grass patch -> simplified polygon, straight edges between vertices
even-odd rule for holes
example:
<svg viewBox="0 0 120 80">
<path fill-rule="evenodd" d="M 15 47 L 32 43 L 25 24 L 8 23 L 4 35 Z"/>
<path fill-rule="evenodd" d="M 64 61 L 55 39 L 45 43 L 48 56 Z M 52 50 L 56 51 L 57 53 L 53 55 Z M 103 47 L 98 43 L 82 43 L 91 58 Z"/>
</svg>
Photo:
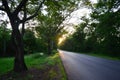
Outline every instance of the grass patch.
<svg viewBox="0 0 120 80">
<path fill-rule="evenodd" d="M 49 58 L 48 62 L 49 60 L 48 64 L 53 65 L 51 66 L 56 65 L 55 68 L 51 68 L 50 72 L 49 70 L 49 75 L 47 80 L 49 79 L 50 80 L 67 80 L 67 77 L 62 63 L 58 53 L 54 55 L 49 57 L 48 60 Z"/>
<path fill-rule="evenodd" d="M 13 62 L 14 58 L 0 58 L 0 75 L 1 75 L 11 70 L 12 70 L 13 66 Z"/>
<path fill-rule="evenodd" d="M 59 61 L 58 59 L 59 63 L 60 70 L 63 76 L 61 80 L 67 80 L 67 76 L 64 68 L 62 62 L 60 58 L 60 55 L 59 57 Z"/>
<path fill-rule="evenodd" d="M 89 55 L 102 58 L 113 60 L 120 60 L 120 57 L 116 57 L 105 54 L 100 53 L 96 54 L 98 53 L 90 53 L 87 55 Z"/>
<path fill-rule="evenodd" d="M 35 53 L 37 54 L 33 54 L 25 56 L 25 61 L 28 68 L 34 67 L 37 68 L 41 68 L 47 61 L 46 62 L 47 57 L 50 57 L 46 55 L 42 55 L 41 57 L 40 53 Z"/>
<path fill-rule="evenodd" d="M 35 54 L 26 55 L 25 58 L 25 62 L 29 70 L 27 72 L 19 73 L 21 74 L 13 72 L 12 70 L 13 68 L 14 58 L 0 58 L 0 79 L 5 80 L 66 80 L 67 78 L 62 64 L 59 56 L 58 53 L 50 56 L 46 55 L 42 55 L 41 57 L 40 53 L 37 53 Z M 2 78 L 3 77 L 4 75 L 4 78 Z"/>
</svg>

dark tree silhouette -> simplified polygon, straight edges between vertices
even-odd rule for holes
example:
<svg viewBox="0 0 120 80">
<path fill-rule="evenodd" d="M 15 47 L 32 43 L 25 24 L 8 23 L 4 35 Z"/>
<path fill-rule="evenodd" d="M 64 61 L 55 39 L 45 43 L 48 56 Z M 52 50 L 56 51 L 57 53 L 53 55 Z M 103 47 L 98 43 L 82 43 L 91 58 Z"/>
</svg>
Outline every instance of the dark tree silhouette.
<svg viewBox="0 0 120 80">
<path fill-rule="evenodd" d="M 6 0 L 4 0 L 0 1 L 0 3 L 2 3 L 1 7 L 0 5 L 0 10 L 5 11 L 3 12 L 7 13 L 8 18 L 9 16 L 10 23 L 12 27 L 12 32 L 11 37 L 13 44 L 14 50 L 16 51 L 14 63 L 14 71 L 19 72 L 27 70 L 26 63 L 25 65 L 24 58 L 24 49 L 23 45 L 24 45 L 23 41 L 24 27 L 25 22 L 35 17 L 36 16 L 37 16 L 39 10 L 42 6 L 42 5 L 45 1 L 46 0 L 41 1 L 37 9 L 34 14 L 28 17 L 26 15 L 26 8 L 28 0 L 21 0 L 21 2 L 17 2 L 16 5 L 12 4 L 14 2 L 15 4 L 15 0 L 10 1 Z M 22 20 L 21 20 L 19 16 L 18 16 L 21 11 L 25 12 L 24 13 L 24 16 Z M 23 26 L 22 27 L 22 32 L 20 32 L 19 27 L 19 26 L 22 22 Z M 15 6 L 14 7 L 14 10 L 11 10 L 10 4 L 11 5 Z"/>
</svg>

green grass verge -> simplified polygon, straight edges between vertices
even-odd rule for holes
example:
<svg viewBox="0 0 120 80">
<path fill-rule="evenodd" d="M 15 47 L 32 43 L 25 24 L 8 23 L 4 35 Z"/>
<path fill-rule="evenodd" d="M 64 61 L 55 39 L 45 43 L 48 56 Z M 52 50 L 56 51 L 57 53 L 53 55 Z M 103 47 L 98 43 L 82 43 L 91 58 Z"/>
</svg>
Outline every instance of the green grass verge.
<svg viewBox="0 0 120 80">
<path fill-rule="evenodd" d="M 53 65 L 57 65 L 59 69 L 58 71 L 60 71 L 56 73 L 61 75 L 59 75 L 60 79 L 58 80 L 67 80 L 66 72 L 65 72 L 62 62 L 58 53 L 53 56 L 49 57 L 50 60 L 48 60 L 50 65 L 51 63 L 52 62 L 52 66 Z M 54 70 L 52 71 L 50 71 L 51 78 L 48 79 L 53 80 L 54 80 L 54 76 L 52 75 L 55 75 L 56 71 Z M 53 61 L 49 61 L 52 60 L 53 60 Z M 57 74 L 56 76 L 58 76 Z M 55 64 L 53 64 L 53 63 L 54 63 Z M 51 73 L 52 73 L 52 74 L 51 75 Z M 61 77 L 60 78 L 60 76 L 61 76 Z"/>
<path fill-rule="evenodd" d="M 90 53 L 87 55 L 89 55 L 102 58 L 113 60 L 120 60 L 120 57 L 116 57 L 105 54 L 100 53 L 96 54 L 98 53 Z"/>
<path fill-rule="evenodd" d="M 59 58 L 58 62 L 59 61 L 60 70 L 63 76 L 61 80 L 67 80 L 67 76 L 64 68 L 61 60 L 59 56 L 58 60 Z"/>
<path fill-rule="evenodd" d="M 15 59 L 11 58 L 0 58 L 0 75 L 1 75 L 11 70 L 12 70 L 13 66 L 13 60 Z"/>
<path fill-rule="evenodd" d="M 61 78 L 57 80 L 66 80 L 67 78 L 65 73 L 64 68 L 62 64 L 58 53 L 50 56 L 46 55 L 42 55 L 41 57 L 40 53 L 35 53 L 37 54 L 33 54 L 27 55 L 25 56 L 25 60 L 26 64 L 29 69 L 35 67 L 33 68 L 41 69 L 41 70 L 46 68 L 47 66 L 48 70 L 46 73 L 46 80 L 48 79 L 50 80 L 54 80 L 56 78 Z M 14 58 L 0 58 L 0 75 L 2 75 L 8 72 L 9 70 L 10 72 L 13 68 Z M 17 73 L 13 74 L 14 75 Z"/>
<path fill-rule="evenodd" d="M 28 68 L 31 67 L 35 67 L 33 66 L 37 67 L 37 66 L 41 67 L 40 64 L 45 63 L 46 59 L 46 57 L 49 57 L 45 55 L 42 56 L 38 53 L 35 54 L 26 55 L 25 58 L 25 62 Z M 15 58 L 11 57 L 9 58 L 0 58 L 0 75 L 1 75 L 7 72 L 12 70 L 13 69 L 14 59 Z"/>
</svg>

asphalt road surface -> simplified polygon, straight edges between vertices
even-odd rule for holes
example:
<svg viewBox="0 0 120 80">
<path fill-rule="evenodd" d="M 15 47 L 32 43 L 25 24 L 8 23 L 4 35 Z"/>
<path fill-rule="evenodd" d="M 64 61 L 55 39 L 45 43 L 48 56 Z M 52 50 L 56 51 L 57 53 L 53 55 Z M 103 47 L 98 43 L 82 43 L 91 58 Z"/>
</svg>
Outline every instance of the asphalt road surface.
<svg viewBox="0 0 120 80">
<path fill-rule="evenodd" d="M 82 54 L 79 54 L 72 52 L 65 51 L 59 50 L 61 58 L 67 74 L 68 78 L 68 80 L 120 80 L 120 61 L 106 60 L 108 59 L 99 58 L 95 57 Z"/>
</svg>

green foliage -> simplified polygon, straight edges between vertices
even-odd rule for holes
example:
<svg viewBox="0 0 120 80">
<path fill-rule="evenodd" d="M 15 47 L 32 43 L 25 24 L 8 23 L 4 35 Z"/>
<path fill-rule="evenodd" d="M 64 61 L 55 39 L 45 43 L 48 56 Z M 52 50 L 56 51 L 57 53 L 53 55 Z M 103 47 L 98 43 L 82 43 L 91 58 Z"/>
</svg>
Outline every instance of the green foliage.
<svg viewBox="0 0 120 80">
<path fill-rule="evenodd" d="M 113 56 L 120 56 L 120 13 L 119 4 L 120 4 L 119 0 L 109 0 L 105 1 L 103 0 L 99 0 L 97 4 L 96 5 L 92 7 L 92 13 L 90 14 L 90 18 L 86 18 L 84 17 L 82 18 L 83 22 L 76 28 L 76 32 L 72 35 L 72 37 L 67 39 L 64 45 L 60 46 L 64 49 L 69 48 L 70 50 L 82 52 L 89 52 L 102 53 L 107 54 Z M 70 46 L 74 46 L 71 50 L 71 47 Z"/>
<path fill-rule="evenodd" d="M 51 54 L 52 50 L 57 49 L 58 37 L 58 36 L 62 36 L 60 35 L 64 34 L 65 30 L 63 30 L 64 26 L 61 25 L 63 21 L 64 21 L 66 17 L 70 15 L 70 13 L 75 9 L 75 5 L 76 7 L 77 5 L 74 0 L 70 1 L 72 0 L 65 0 L 61 1 L 47 1 L 45 2 L 45 6 L 46 8 L 42 10 L 47 12 L 47 14 L 42 13 L 40 14 L 39 15 L 37 18 L 40 22 L 39 21 L 39 26 L 36 27 L 36 30 L 39 36 L 40 37 L 41 37 L 46 45 L 47 50 L 48 54 Z"/>
<path fill-rule="evenodd" d="M 10 30 L 6 28 L 6 24 L 1 24 L 0 29 L 0 54 L 1 52 L 0 57 L 3 56 L 5 56 L 9 47 L 11 46 L 9 46 L 10 40 L 10 33 L 11 31 Z M 9 52 L 9 51 L 8 50 L 8 52 Z"/>
<path fill-rule="evenodd" d="M 38 51 L 42 52 L 45 52 L 48 48 L 49 46 L 51 50 L 52 53 L 52 50 L 57 49 L 58 38 L 66 31 L 63 30 L 64 26 L 60 26 L 67 16 L 69 16 L 71 12 L 75 9 L 76 9 L 77 5 L 76 0 L 62 0 L 64 1 L 45 1 L 44 6 L 42 6 L 40 10 L 41 10 L 40 13 L 37 18 L 39 24 L 39 29 L 37 26 L 36 30 L 39 35 L 39 37 L 37 36 L 38 38 L 35 37 L 34 31 L 27 29 L 23 39 L 24 41 L 24 45 L 25 53 L 40 52 Z M 28 16 L 26 15 L 30 15 L 29 16 L 33 14 L 34 14 L 34 13 L 38 7 L 40 2 L 38 1 L 40 0 L 29 0 L 25 5 L 20 11 L 18 16 L 20 16 L 18 17 L 22 19 L 21 20 L 26 17 L 27 18 Z M 21 1 L 22 0 L 11 0 L 13 1 L 8 1 L 8 2 L 10 9 L 11 13 L 15 11 L 16 8 Z M 12 54 L 15 53 L 15 49 L 11 46 L 13 46 L 11 41 L 9 39 L 9 43 L 8 48 L 10 48 L 9 50 Z M 4 40 L 8 40 L 6 38 L 10 37 L 10 31 L 9 34 L 6 32 L 7 33 L 3 32 L 5 33 L 3 34 L 8 34 L 8 37 L 7 35 L 4 36 L 6 36 Z M 0 0 L 0 7 L 3 8 L 2 3 Z M 0 33 L 1 34 L 0 37 L 1 39 L 2 41 L 3 40 L 2 33 Z M 48 13 L 46 14 L 42 13 L 45 12 L 44 11 Z M 3 14 L 5 14 L 1 12 L 1 16 Z M 2 48 L 0 48 L 1 49 L 0 51 L 2 51 Z M 35 21 L 36 19 L 36 18 L 34 19 Z M 2 42 L 1 40 L 1 44 L 2 44 Z M 21 32 L 22 34 L 22 29 Z M 77 0 L 78 1 L 80 0 Z M 8 53 L 7 54 L 8 56 Z"/>
<path fill-rule="evenodd" d="M 36 38 L 36 50 L 35 48 L 36 52 L 42 52 L 46 53 L 47 49 L 46 51 L 46 44 L 43 39 L 40 38 Z"/>
<path fill-rule="evenodd" d="M 47 79 L 54 80 L 55 79 L 66 80 L 67 78 L 64 68 L 58 53 L 57 53 L 53 55 L 48 57 L 47 59 L 48 63 L 46 63 L 52 66 L 54 66 L 54 67 L 55 68 L 51 68 L 48 72 L 48 74 Z M 57 65 L 55 66 L 53 65 Z"/>
<path fill-rule="evenodd" d="M 89 53 L 88 55 L 94 56 L 107 59 L 114 60 L 120 60 L 120 57 L 119 56 L 115 56 L 115 57 L 108 54 L 98 53 Z"/>
<path fill-rule="evenodd" d="M 68 37 L 63 43 L 59 45 L 59 48 L 65 50 L 72 51 L 76 51 L 77 44 L 75 42 L 72 37 Z M 77 49 L 78 49 L 78 48 L 77 47 Z"/>
<path fill-rule="evenodd" d="M 109 53 L 110 53 L 110 54 L 115 56 L 120 55 L 119 52 L 120 48 L 119 44 L 120 46 L 120 35 L 119 37 L 120 33 L 119 29 L 120 25 L 120 23 L 119 19 L 120 21 L 119 17 L 120 18 L 119 14 L 120 14 L 119 10 L 118 6 L 119 8 L 118 4 L 120 4 L 120 2 L 117 0 L 111 0 L 107 1 L 99 1 L 96 8 L 95 8 L 91 17 L 94 19 L 95 19 L 99 22 L 96 26 L 95 31 L 95 35 L 96 33 L 97 37 L 100 41 L 99 40 L 100 44 L 100 45 L 102 48 L 101 47 L 102 52 Z M 95 16 L 97 17 L 94 17 Z"/>
<path fill-rule="evenodd" d="M 36 40 L 35 35 L 33 31 L 29 29 L 26 29 L 26 33 L 24 35 L 23 40 L 24 38 L 24 42 L 25 46 L 24 44 L 25 52 L 29 53 L 33 53 L 35 51 L 36 45 Z"/>
<path fill-rule="evenodd" d="M 13 66 L 13 60 L 15 59 L 11 58 L 0 58 L 0 66 L 1 64 L 0 69 L 0 75 L 5 73 L 11 70 L 12 70 Z"/>
</svg>

